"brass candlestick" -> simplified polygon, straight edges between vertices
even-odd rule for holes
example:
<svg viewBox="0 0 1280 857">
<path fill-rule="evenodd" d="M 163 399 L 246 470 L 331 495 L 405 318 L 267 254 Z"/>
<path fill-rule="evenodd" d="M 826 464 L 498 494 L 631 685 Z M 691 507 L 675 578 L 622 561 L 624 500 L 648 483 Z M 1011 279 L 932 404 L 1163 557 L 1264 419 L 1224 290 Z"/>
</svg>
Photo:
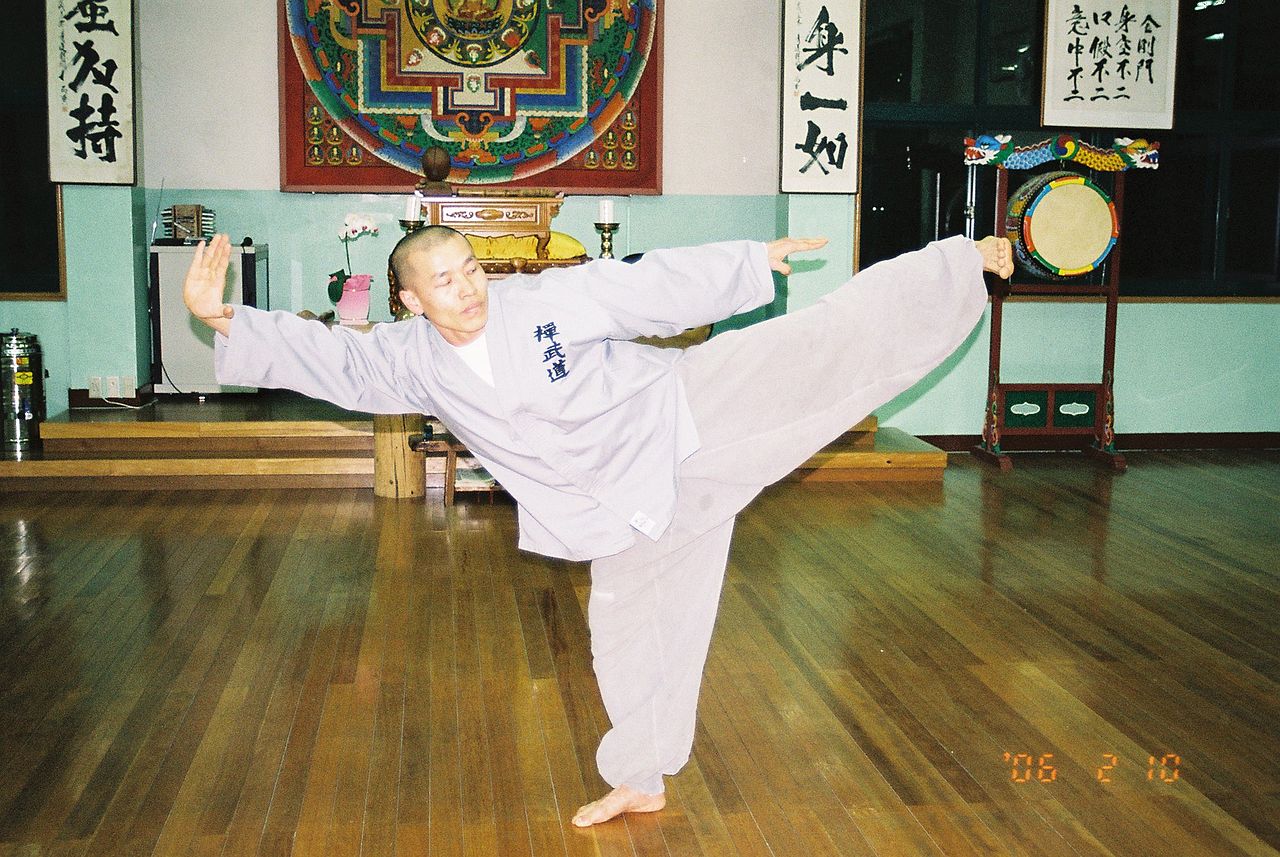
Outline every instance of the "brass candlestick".
<svg viewBox="0 0 1280 857">
<path fill-rule="evenodd" d="M 412 233 L 420 229 L 426 225 L 426 221 L 420 219 L 416 220 L 410 220 L 400 219 L 399 223 L 406 233 Z"/>
<path fill-rule="evenodd" d="M 613 234 L 617 231 L 619 224 L 615 222 L 607 223 L 598 222 L 594 224 L 596 229 L 601 235 L 601 250 L 599 258 L 606 259 L 614 258 L 613 251 Z"/>
</svg>

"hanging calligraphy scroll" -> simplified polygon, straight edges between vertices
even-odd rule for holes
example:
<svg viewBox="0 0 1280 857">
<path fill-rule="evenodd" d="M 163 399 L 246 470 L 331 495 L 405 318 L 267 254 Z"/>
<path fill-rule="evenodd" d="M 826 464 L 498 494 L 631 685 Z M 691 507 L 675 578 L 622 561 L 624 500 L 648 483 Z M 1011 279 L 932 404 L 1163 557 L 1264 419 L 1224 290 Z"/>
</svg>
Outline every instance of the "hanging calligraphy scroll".
<svg viewBox="0 0 1280 857">
<path fill-rule="evenodd" d="M 1054 126 L 1172 128 L 1178 20 L 1178 0 L 1049 0 L 1046 9 L 1045 69 L 1041 123 Z"/>
<path fill-rule="evenodd" d="M 782 192 L 854 194 L 857 189 L 860 92 L 861 3 L 816 1 L 812 0 L 788 0 L 784 5 L 781 168 Z"/>
<path fill-rule="evenodd" d="M 132 0 L 48 0 L 46 8 L 50 179 L 56 183 L 132 184 L 135 179 L 135 158 L 132 27 Z"/>
<path fill-rule="evenodd" d="M 583 192 L 660 193 L 660 31 L 656 0 L 281 0 L 281 137 L 283 190 L 399 191 L 419 181 L 424 151 L 441 146 L 450 157 L 449 183 L 467 185 L 541 186 Z"/>
</svg>

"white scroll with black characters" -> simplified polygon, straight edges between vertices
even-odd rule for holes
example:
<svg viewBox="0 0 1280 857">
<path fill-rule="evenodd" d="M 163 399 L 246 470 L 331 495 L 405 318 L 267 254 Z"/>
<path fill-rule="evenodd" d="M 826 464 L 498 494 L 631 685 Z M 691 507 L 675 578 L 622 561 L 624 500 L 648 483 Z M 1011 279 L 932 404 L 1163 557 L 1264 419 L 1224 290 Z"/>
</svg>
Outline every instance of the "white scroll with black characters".
<svg viewBox="0 0 1280 857">
<path fill-rule="evenodd" d="M 785 0 L 783 14 L 781 160 L 781 190 L 787 193 L 830 193 L 851 194 L 857 192 L 860 96 L 861 3 L 820 1 L 812 0 Z"/>
<path fill-rule="evenodd" d="M 1178 0 L 1049 0 L 1046 7 L 1045 64 L 1041 122 L 1046 126 L 1172 128 L 1178 23 Z"/>
<path fill-rule="evenodd" d="M 46 4 L 50 180 L 56 183 L 133 184 L 135 180 L 135 159 L 132 0 L 49 0 Z"/>
</svg>

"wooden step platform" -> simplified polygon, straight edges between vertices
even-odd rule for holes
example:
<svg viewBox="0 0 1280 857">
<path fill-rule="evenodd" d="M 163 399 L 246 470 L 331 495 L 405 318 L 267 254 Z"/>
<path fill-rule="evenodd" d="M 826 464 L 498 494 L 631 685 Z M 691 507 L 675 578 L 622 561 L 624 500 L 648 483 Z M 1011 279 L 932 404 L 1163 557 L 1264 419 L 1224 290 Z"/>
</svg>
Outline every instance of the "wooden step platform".
<svg viewBox="0 0 1280 857">
<path fill-rule="evenodd" d="M 0 486 L 5 488 L 38 490 L 237 489 L 261 487 L 373 487 L 373 461 L 371 456 L 314 456 L 290 455 L 269 457 L 255 456 L 223 457 L 194 456 L 174 457 L 54 457 L 22 462 L 0 461 Z"/>
<path fill-rule="evenodd" d="M 373 453 L 373 433 L 371 419 L 359 420 L 201 421 L 101 422 L 44 422 L 40 429 L 45 453 L 56 455 L 78 451 L 111 452 L 127 453 L 139 450 L 173 450 L 197 452 L 201 448 L 223 451 L 240 450 L 252 451 L 347 450 Z"/>
<path fill-rule="evenodd" d="M 373 488 L 374 481 L 372 418 L 288 394 L 270 393 L 245 401 L 163 402 L 139 412 L 76 411 L 42 423 L 43 456 L 37 460 L 0 462 L 0 490 L 193 489 L 275 487 Z M 946 463 L 946 453 L 896 429 L 881 429 L 872 415 L 800 467 L 788 478 L 809 483 L 873 480 L 940 480 Z M 427 487 L 443 493 L 444 459 L 426 458 Z"/>
<path fill-rule="evenodd" d="M 846 435 L 818 453 L 790 474 L 788 481 L 815 482 L 886 481 L 941 481 L 948 455 L 944 451 L 895 428 L 880 428 L 874 432 L 871 443 Z"/>
</svg>

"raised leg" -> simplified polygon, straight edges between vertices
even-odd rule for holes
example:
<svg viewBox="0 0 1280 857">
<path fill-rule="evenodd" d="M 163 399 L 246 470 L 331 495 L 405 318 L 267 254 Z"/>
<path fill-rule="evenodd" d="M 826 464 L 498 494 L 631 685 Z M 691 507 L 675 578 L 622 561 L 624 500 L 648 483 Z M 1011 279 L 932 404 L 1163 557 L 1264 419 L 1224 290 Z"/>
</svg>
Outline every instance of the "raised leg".
<svg viewBox="0 0 1280 857">
<path fill-rule="evenodd" d="M 679 365 L 703 447 L 681 467 L 681 477 L 766 485 L 778 480 L 868 414 L 916 383 L 965 342 L 986 306 L 987 296 L 981 273 L 985 262 L 983 251 L 965 238 L 952 238 L 868 268 L 809 308 L 719 336 L 686 351 Z"/>
<path fill-rule="evenodd" d="M 718 337 L 686 351 L 678 365 L 699 433 L 701 448 L 681 465 L 677 515 L 657 544 L 641 539 L 632 550 L 593 562 L 589 618 L 596 675 L 612 726 L 596 753 L 600 773 L 616 790 L 579 811 L 573 823 L 588 826 L 624 812 L 661 809 L 662 775 L 676 773 L 688 759 L 693 740 L 698 692 L 722 585 L 734 516 L 761 488 L 781 478 L 868 413 L 921 379 L 966 339 L 987 304 L 981 275 L 986 253 L 960 237 L 872 267 L 809 309 Z"/>
</svg>

